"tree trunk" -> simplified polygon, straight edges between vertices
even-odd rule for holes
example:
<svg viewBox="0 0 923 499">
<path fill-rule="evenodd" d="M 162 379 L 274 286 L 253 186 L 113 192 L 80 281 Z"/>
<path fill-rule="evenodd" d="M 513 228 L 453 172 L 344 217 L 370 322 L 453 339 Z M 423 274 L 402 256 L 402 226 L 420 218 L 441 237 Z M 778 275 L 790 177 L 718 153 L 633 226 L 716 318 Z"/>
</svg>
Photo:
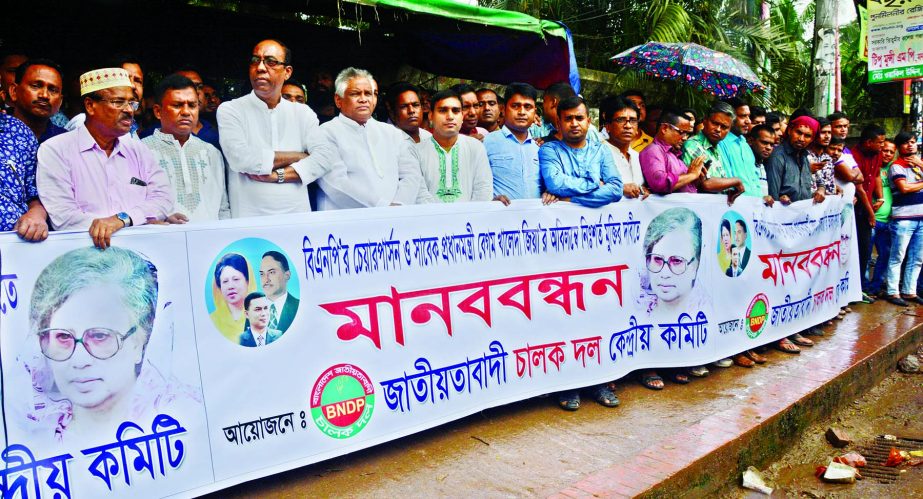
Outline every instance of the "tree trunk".
<svg viewBox="0 0 923 499">
<path fill-rule="evenodd" d="M 836 0 L 817 0 L 816 5 L 814 39 L 814 53 L 812 64 L 815 76 L 814 113 L 818 116 L 826 116 L 834 111 L 838 65 L 836 41 L 837 37 L 836 12 L 837 4 Z"/>
</svg>

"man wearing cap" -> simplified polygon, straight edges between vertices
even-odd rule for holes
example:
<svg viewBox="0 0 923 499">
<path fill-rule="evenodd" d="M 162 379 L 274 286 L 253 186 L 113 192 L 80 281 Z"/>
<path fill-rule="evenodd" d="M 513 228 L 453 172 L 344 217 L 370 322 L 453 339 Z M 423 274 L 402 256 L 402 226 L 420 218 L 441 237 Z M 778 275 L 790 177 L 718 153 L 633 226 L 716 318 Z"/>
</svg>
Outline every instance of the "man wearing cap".
<svg viewBox="0 0 923 499">
<path fill-rule="evenodd" d="M 151 152 L 139 141 L 126 136 L 133 124 L 133 114 L 139 103 L 135 98 L 128 72 L 120 68 L 105 68 L 84 73 L 79 79 L 86 112 L 86 122 L 73 131 L 49 139 L 39 148 L 37 182 L 40 198 L 49 215 L 54 229 L 88 229 L 95 245 L 103 249 L 109 246 L 111 235 L 124 227 L 162 221 L 172 211 L 174 195 L 166 173 L 157 165 Z"/>
<path fill-rule="evenodd" d="M 233 218 L 242 217 L 307 212 L 311 210 L 306 186 L 329 171 L 333 159 L 324 156 L 322 151 L 329 150 L 323 143 L 308 153 L 308 138 L 319 125 L 318 117 L 310 107 L 291 102 L 282 98 L 282 87 L 292 74 L 291 50 L 278 40 L 267 39 L 257 43 L 249 57 L 249 78 L 253 91 L 245 96 L 223 103 L 218 107 L 217 116 L 221 147 L 230 168 L 228 181 L 229 199 Z"/>
</svg>

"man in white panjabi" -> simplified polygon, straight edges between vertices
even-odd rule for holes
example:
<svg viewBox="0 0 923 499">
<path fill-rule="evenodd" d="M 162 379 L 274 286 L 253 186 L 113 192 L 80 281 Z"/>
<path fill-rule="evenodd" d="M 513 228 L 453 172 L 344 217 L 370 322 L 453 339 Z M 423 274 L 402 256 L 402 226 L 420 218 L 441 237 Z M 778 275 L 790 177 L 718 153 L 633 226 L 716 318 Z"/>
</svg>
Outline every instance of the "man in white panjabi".
<svg viewBox="0 0 923 499">
<path fill-rule="evenodd" d="M 489 201 L 493 199 L 493 178 L 485 147 L 482 142 L 474 138 L 460 134 L 463 119 L 461 99 L 456 92 L 449 90 L 445 90 L 434 95 L 432 101 L 431 119 L 433 126 L 433 136 L 415 145 L 420 157 L 423 180 L 417 201 L 420 203 L 441 202 L 445 203 L 475 201 Z"/>
<path fill-rule="evenodd" d="M 318 210 L 329 210 L 411 204 L 416 202 L 421 180 L 420 164 L 413 148 L 415 144 L 409 136 L 398 128 L 375 120 L 371 117 L 377 103 L 377 85 L 371 74 L 364 70 L 349 67 L 340 72 L 335 81 L 336 91 L 334 99 L 341 114 L 323 125 L 309 137 L 308 151 L 313 155 L 315 150 L 325 146 L 332 147 L 336 157 L 333 163 L 328 165 L 330 171 L 319 180 Z"/>
<path fill-rule="evenodd" d="M 249 59 L 249 78 L 253 91 L 247 95 L 221 104 L 217 111 L 221 147 L 230 171 L 227 180 L 232 217 L 243 217 L 307 212 L 311 210 L 306 186 L 327 172 L 333 161 L 332 156 L 325 156 L 326 144 L 315 146 L 308 155 L 308 136 L 320 126 L 317 116 L 309 107 L 282 99 L 282 86 L 292 76 L 291 51 L 282 43 L 276 40 L 263 40 L 255 46 Z"/>
</svg>

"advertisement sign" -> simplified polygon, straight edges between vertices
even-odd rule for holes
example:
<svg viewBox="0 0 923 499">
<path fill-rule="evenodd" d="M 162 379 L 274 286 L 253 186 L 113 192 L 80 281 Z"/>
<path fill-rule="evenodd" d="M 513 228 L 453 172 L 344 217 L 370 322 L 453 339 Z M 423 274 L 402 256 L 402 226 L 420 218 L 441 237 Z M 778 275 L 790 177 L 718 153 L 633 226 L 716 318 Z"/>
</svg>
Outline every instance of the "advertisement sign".
<svg viewBox="0 0 923 499">
<path fill-rule="evenodd" d="M 923 77 L 923 0 L 868 0 L 868 59 L 869 83 L 882 83 L 898 80 Z"/>
</svg>

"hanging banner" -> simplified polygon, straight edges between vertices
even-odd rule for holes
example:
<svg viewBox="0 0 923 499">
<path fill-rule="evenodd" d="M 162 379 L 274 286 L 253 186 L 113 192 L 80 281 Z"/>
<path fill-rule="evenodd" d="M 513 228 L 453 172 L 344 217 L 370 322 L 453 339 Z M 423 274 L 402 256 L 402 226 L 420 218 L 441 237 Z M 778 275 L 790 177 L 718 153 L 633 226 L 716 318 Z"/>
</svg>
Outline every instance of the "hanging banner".
<svg viewBox="0 0 923 499">
<path fill-rule="evenodd" d="M 723 196 L 675 194 L 590 209 L 562 202 L 546 207 L 535 201 L 413 206 L 234 220 L 211 225 L 141 227 L 120 232 L 105 252 L 89 247 L 86 233 L 57 233 L 41 244 L 22 243 L 13 234 L 0 235 L 0 351 L 3 403 L 0 490 L 3 498 L 79 498 L 193 496 L 338 456 L 440 425 L 488 408 L 543 394 L 608 382 L 637 369 L 705 364 L 784 337 L 834 317 L 841 306 L 861 298 L 852 206 L 836 195 L 816 206 L 807 201 L 768 209 L 756 198 L 742 198 L 729 208 Z"/>
<path fill-rule="evenodd" d="M 868 59 L 869 83 L 881 83 L 905 79 L 923 77 L 923 0 L 868 0 Z"/>
</svg>

